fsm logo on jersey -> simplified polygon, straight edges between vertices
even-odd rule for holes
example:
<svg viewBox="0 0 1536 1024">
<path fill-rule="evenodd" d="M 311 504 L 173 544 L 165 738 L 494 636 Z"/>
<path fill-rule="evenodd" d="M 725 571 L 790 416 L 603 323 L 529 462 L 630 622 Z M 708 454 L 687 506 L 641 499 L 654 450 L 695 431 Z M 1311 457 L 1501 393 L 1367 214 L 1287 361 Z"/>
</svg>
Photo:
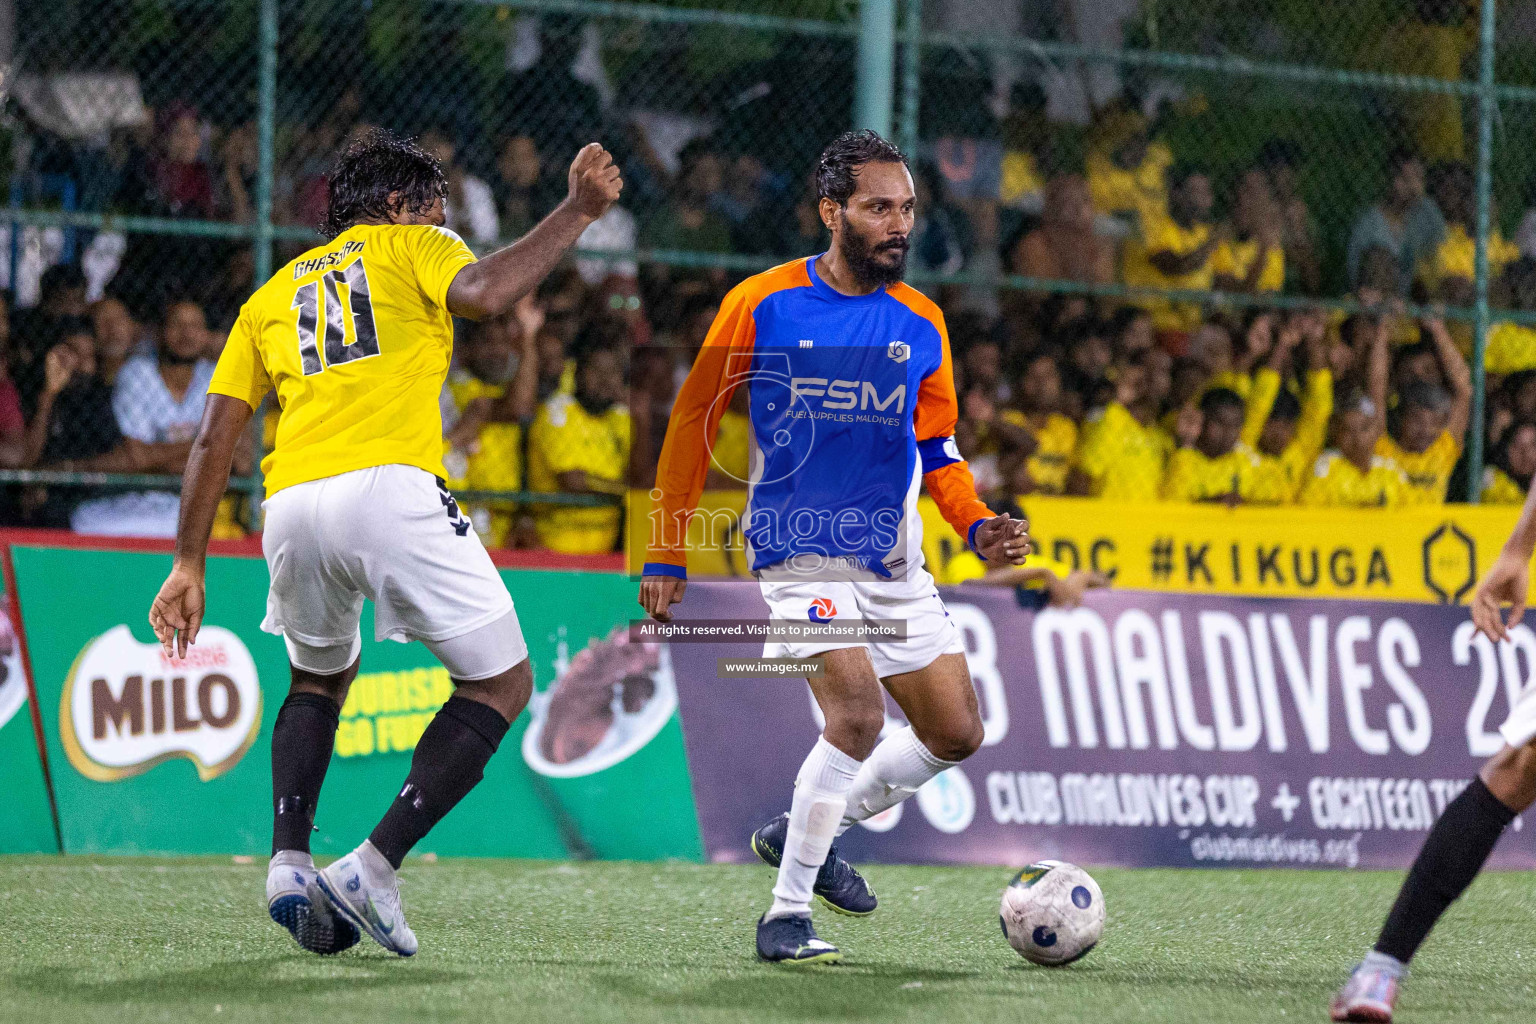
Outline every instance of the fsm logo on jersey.
<svg viewBox="0 0 1536 1024">
<path fill-rule="evenodd" d="M 60 732 L 68 759 L 77 772 L 95 781 L 112 782 L 135 776 L 172 757 L 191 759 L 201 780 L 212 780 L 234 767 L 256 739 L 261 720 L 261 690 L 254 662 L 244 643 L 229 629 L 205 625 L 185 659 L 167 658 L 157 643 L 139 643 L 126 625 L 119 625 L 90 641 L 76 658 L 64 685 L 60 708 Z"/>
<path fill-rule="evenodd" d="M 931 779 L 918 790 L 915 798 L 920 810 L 932 826 L 942 832 L 952 834 L 963 832 L 973 821 L 976 805 L 974 791 L 965 773 L 958 767 L 951 767 Z"/>
</svg>

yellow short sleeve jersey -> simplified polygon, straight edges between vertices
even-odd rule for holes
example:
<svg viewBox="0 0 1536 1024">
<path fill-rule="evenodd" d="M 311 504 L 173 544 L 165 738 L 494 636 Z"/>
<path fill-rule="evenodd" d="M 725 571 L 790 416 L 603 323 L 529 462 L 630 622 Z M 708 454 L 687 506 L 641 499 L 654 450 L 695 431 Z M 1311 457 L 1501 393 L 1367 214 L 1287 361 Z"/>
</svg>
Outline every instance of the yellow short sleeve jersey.
<svg viewBox="0 0 1536 1024">
<path fill-rule="evenodd" d="M 1090 479 L 1092 496 L 1112 501 L 1149 502 L 1158 500 L 1165 462 L 1169 451 L 1167 435 L 1156 427 L 1142 425 L 1122 404 L 1111 403 L 1097 421 L 1085 425 L 1076 458 L 1077 464 Z"/>
<path fill-rule="evenodd" d="M 1210 258 L 1192 272 L 1179 275 L 1165 275 L 1152 265 L 1149 257 L 1156 252 L 1171 252 L 1177 255 L 1186 255 L 1205 245 L 1211 233 L 1210 224 L 1198 223 L 1185 229 L 1167 215 L 1144 219 L 1140 235 L 1129 239 L 1125 246 L 1123 262 L 1123 279 L 1126 286 L 1192 290 L 1210 290 L 1215 280 Z M 1138 300 L 1151 314 L 1155 327 L 1159 330 L 1191 330 L 1199 325 L 1201 317 L 1199 307 L 1189 303 L 1173 303 L 1158 297 Z"/>
<path fill-rule="evenodd" d="M 1058 413 L 1049 413 L 1042 417 L 1031 417 L 1017 410 L 1008 409 L 1001 413 L 1006 421 L 1032 431 L 1038 444 L 1036 450 L 1026 461 L 1026 468 L 1039 493 L 1059 495 L 1064 492 L 1067 478 L 1078 443 L 1078 427 L 1072 419 Z"/>
<path fill-rule="evenodd" d="M 1213 459 L 1192 448 L 1179 448 L 1170 456 L 1162 487 L 1163 500 L 1186 502 L 1205 502 L 1225 499 L 1234 493 L 1243 501 L 1254 501 L 1254 485 L 1260 462 L 1258 455 L 1247 445 L 1239 442 L 1231 452 Z"/>
<path fill-rule="evenodd" d="M 1485 504 L 1503 504 L 1518 505 L 1523 504 L 1526 498 L 1526 491 L 1512 478 L 1500 468 L 1490 465 L 1484 472 L 1481 494 L 1481 502 Z"/>
<path fill-rule="evenodd" d="M 1301 404 L 1301 410 L 1291 441 L 1278 457 L 1258 453 L 1259 465 L 1252 477 L 1251 493 L 1244 498 L 1256 504 L 1288 504 L 1294 502 L 1322 448 L 1333 406 L 1333 382 L 1331 370 L 1321 369 L 1307 373 Z M 1281 385 L 1279 375 L 1272 370 L 1264 369 L 1255 374 L 1253 392 L 1244 426 L 1243 441 L 1256 445 Z"/>
<path fill-rule="evenodd" d="M 1211 267 L 1213 275 L 1224 275 L 1243 281 L 1250 272 L 1259 252 L 1258 240 L 1251 239 L 1247 241 L 1227 240 L 1218 245 L 1212 254 Z M 1282 290 L 1285 279 L 1285 262 L 1283 249 L 1273 248 L 1266 252 L 1265 263 L 1257 283 L 1257 291 L 1263 293 L 1277 293 Z"/>
<path fill-rule="evenodd" d="M 1091 202 L 1096 212 L 1109 215 L 1130 214 L 1143 221 L 1167 216 L 1166 170 L 1173 162 L 1172 150 L 1165 143 L 1153 142 L 1148 146 L 1142 162 L 1135 168 L 1127 169 L 1119 167 L 1102 148 L 1091 151 L 1086 157 L 1085 168 Z"/>
<path fill-rule="evenodd" d="M 476 259 L 458 236 L 445 229 L 421 225 L 357 225 L 286 265 L 244 304 L 217 366 L 208 391 L 245 400 L 254 410 L 274 387 L 280 412 L 273 450 L 262 460 L 268 495 L 299 483 L 379 465 L 404 464 L 444 477 L 439 397 L 449 365 L 454 335 L 445 297 L 455 274 Z"/>
<path fill-rule="evenodd" d="M 450 481 L 450 486 L 478 490 L 500 490 L 515 491 L 521 489 L 522 473 L 522 429 L 519 423 L 495 422 L 483 425 L 478 436 L 478 450 L 468 454 L 464 478 Z M 456 372 L 449 375 L 447 386 L 456 408 L 462 411 L 471 402 L 480 398 L 499 399 L 505 394 L 506 385 L 488 383 L 467 373 Z M 498 507 L 508 503 L 497 503 Z"/>
<path fill-rule="evenodd" d="M 1375 455 L 1368 471 L 1363 472 L 1335 449 L 1323 453 L 1316 462 L 1312 476 L 1301 489 L 1300 500 L 1301 505 L 1332 507 L 1391 507 L 1404 504 L 1409 485 L 1401 469 L 1389 459 Z"/>
<path fill-rule="evenodd" d="M 1440 504 L 1444 502 L 1450 476 L 1461 454 L 1461 445 L 1448 431 L 1444 431 L 1423 453 L 1412 453 L 1403 448 L 1390 436 L 1382 435 L 1375 448 L 1376 455 L 1392 460 L 1405 473 L 1409 486 L 1404 502 L 1410 504 Z"/>
<path fill-rule="evenodd" d="M 1001 165 L 1001 178 L 999 198 L 1003 205 L 1012 206 L 1021 202 L 1025 197 L 1039 194 L 1044 189 L 1045 179 L 1033 154 L 1022 150 L 1011 150 L 1003 154 Z"/>
<path fill-rule="evenodd" d="M 1463 225 L 1448 223 L 1444 238 L 1438 247 L 1420 266 L 1419 275 L 1432 290 L 1444 277 L 1451 276 L 1471 279 L 1475 278 L 1475 241 Z M 1488 246 L 1489 274 L 1496 276 L 1508 265 L 1520 256 L 1518 247 L 1505 239 L 1496 227 L 1491 233 Z"/>
<path fill-rule="evenodd" d="M 578 470 L 607 481 L 623 481 L 628 467 L 632 433 L 631 417 L 625 405 L 615 405 L 599 415 L 588 413 L 574 397 L 559 394 L 542 405 L 529 431 L 528 480 L 530 490 L 541 492 L 560 492 L 559 475 Z M 585 507 L 540 504 L 534 507 L 536 527 L 541 543 L 555 551 L 580 554 L 600 553 L 614 550 L 618 537 L 621 509 L 616 505 Z"/>
<path fill-rule="evenodd" d="M 1485 362 L 1487 373 L 1501 375 L 1536 368 L 1536 329 L 1509 322 L 1502 322 L 1493 326 L 1488 333 Z"/>
</svg>

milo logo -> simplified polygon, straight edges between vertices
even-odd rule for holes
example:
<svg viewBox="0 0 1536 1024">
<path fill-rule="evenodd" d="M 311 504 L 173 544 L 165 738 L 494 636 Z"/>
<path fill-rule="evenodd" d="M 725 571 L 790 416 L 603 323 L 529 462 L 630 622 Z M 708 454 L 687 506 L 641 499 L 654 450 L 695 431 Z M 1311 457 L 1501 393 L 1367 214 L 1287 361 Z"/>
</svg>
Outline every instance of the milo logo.
<svg viewBox="0 0 1536 1024">
<path fill-rule="evenodd" d="M 231 630 L 206 625 L 184 659 L 167 657 L 157 643 L 139 643 L 126 625 L 119 625 L 92 640 L 78 655 L 63 688 L 60 710 L 60 731 L 69 761 L 85 777 L 106 783 L 138 775 L 170 757 L 184 757 L 193 762 L 201 779 L 206 782 L 232 769 L 255 740 L 261 722 L 261 693 L 254 663 L 245 645 Z"/>
</svg>

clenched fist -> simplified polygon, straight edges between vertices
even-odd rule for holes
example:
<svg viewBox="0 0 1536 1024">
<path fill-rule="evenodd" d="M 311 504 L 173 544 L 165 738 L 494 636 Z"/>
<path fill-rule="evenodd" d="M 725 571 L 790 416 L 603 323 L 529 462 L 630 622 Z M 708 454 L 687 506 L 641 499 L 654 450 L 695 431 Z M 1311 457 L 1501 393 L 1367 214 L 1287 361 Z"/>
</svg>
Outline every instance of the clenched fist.
<svg viewBox="0 0 1536 1024">
<path fill-rule="evenodd" d="M 599 219 L 618 198 L 623 186 L 621 174 L 612 157 L 600 144 L 593 142 L 583 147 L 574 158 L 568 173 L 568 200 L 579 213 L 593 220 Z"/>
</svg>

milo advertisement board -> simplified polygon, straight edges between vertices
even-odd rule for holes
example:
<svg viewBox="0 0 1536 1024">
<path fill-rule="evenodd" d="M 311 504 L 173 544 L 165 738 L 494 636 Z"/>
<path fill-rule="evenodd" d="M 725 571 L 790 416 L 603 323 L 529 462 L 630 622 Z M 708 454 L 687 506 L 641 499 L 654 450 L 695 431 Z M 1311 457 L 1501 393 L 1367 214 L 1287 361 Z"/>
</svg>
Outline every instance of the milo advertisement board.
<svg viewBox="0 0 1536 1024">
<path fill-rule="evenodd" d="M 0 814 L 0 853 L 57 853 L 58 847 L 29 702 L 29 693 L 17 635 L 12 626 L 7 602 L 0 594 L 0 777 L 5 780 L 6 798 L 5 814 Z"/>
<path fill-rule="evenodd" d="M 15 546 L 13 552 L 18 593 L 30 647 L 66 852 L 267 854 L 271 845 L 270 735 L 290 680 L 283 640 L 260 631 L 268 580 L 265 562 L 253 557 L 211 557 L 208 562 L 208 607 L 198 642 L 185 659 L 166 658 L 147 625 L 146 611 L 170 565 L 166 554 Z M 516 720 L 478 787 L 423 840 L 416 852 L 453 855 L 702 859 L 674 692 L 655 652 L 625 643 L 621 632 L 630 587 L 621 575 L 503 570 L 527 638 L 538 693 L 531 709 Z M 417 740 L 453 688 L 446 672 L 423 645 L 373 641 L 371 608 L 364 613 L 362 666 L 344 705 L 311 843 L 316 855 L 344 853 L 366 837 L 404 781 Z M 109 586 L 60 588 L 58 580 L 112 581 Z"/>
</svg>

